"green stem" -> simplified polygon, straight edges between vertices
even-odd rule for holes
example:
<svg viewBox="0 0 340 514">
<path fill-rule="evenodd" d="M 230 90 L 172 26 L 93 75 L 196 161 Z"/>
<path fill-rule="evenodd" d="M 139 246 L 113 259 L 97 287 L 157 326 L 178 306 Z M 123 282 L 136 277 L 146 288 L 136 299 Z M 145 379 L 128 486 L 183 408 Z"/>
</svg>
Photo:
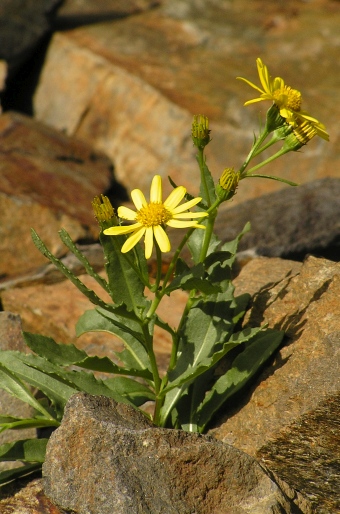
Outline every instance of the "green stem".
<svg viewBox="0 0 340 514">
<path fill-rule="evenodd" d="M 207 254 L 213 232 L 215 222 L 217 214 L 217 208 L 218 206 L 221 202 L 218 200 L 213 204 L 217 206 L 212 210 L 211 211 L 208 218 L 204 236 L 203 244 L 202 245 L 199 260 L 199 262 L 203 262 Z"/>
<path fill-rule="evenodd" d="M 161 380 L 159 375 L 158 368 L 153 347 L 153 329 L 151 335 L 149 331 L 149 326 L 150 320 L 147 320 L 143 323 L 142 328 L 144 336 L 144 339 L 146 343 L 148 354 L 150 361 L 151 369 L 154 381 L 155 393 L 158 394 L 160 389 L 161 384 Z"/>
<path fill-rule="evenodd" d="M 252 158 L 256 157 L 258 155 L 268 148 L 276 143 L 281 140 L 281 138 L 274 135 L 270 140 L 269 142 L 259 148 L 252 154 Z"/>
<path fill-rule="evenodd" d="M 291 150 L 290 149 L 282 147 L 279 151 L 265 160 L 261 162 L 247 171 L 245 175 L 245 177 L 251 176 L 251 173 L 271 162 L 285 154 L 289 152 Z"/>
<path fill-rule="evenodd" d="M 263 132 L 255 142 L 252 147 L 246 159 L 241 167 L 239 171 L 240 171 L 241 175 L 242 175 L 252 158 L 259 153 L 259 149 L 264 141 L 267 137 L 269 133 L 269 132 L 266 127 Z"/>
</svg>

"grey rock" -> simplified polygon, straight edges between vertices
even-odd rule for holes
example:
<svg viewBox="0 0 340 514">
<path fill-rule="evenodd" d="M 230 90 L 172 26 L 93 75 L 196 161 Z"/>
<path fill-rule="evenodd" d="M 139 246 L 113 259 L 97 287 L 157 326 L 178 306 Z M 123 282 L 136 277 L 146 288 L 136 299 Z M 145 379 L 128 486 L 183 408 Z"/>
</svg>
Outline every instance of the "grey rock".
<svg viewBox="0 0 340 514">
<path fill-rule="evenodd" d="M 330 177 L 313 181 L 302 185 L 296 188 L 287 188 L 258 197 L 239 204 L 234 207 L 220 211 L 216 226 L 216 233 L 225 241 L 231 240 L 240 232 L 247 221 L 251 221 L 251 231 L 244 236 L 239 246 L 241 252 L 252 250 L 257 256 L 282 257 L 289 259 L 302 260 L 308 253 L 340 261 L 340 179 Z"/>
<path fill-rule="evenodd" d="M 108 398 L 78 393 L 69 399 L 61 426 L 51 436 L 43 469 L 45 493 L 60 507 L 78 514 L 194 514 L 240 514 L 293 513 L 290 502 L 257 462 L 248 455 L 209 436 L 203 436 L 182 431 L 154 428 L 143 415 L 127 405 L 119 404 Z"/>
</svg>

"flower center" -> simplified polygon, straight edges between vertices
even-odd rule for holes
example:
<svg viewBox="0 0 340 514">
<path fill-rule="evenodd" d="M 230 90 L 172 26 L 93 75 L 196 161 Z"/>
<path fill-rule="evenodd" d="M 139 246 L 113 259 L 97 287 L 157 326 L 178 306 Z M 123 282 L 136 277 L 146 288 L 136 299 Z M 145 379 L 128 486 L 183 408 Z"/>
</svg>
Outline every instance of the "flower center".
<svg viewBox="0 0 340 514">
<path fill-rule="evenodd" d="M 150 227 L 164 224 L 172 218 L 171 212 L 166 209 L 162 203 L 151 202 L 146 206 L 142 207 L 137 213 L 136 217 L 136 221 L 141 223 L 144 227 Z"/>
<path fill-rule="evenodd" d="M 275 90 L 273 94 L 273 98 L 275 102 L 278 106 L 280 108 L 284 107 L 296 112 L 301 110 L 302 97 L 300 92 L 288 86 L 283 86 L 285 87 Z"/>
</svg>

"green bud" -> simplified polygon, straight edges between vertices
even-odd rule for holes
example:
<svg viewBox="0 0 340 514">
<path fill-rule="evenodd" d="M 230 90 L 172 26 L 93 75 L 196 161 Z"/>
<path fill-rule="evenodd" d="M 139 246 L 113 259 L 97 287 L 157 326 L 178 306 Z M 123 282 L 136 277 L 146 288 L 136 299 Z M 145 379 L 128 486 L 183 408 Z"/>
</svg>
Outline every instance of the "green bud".
<svg viewBox="0 0 340 514">
<path fill-rule="evenodd" d="M 111 222 L 109 226 L 112 226 L 112 218 L 116 218 L 112 205 L 108 197 L 101 195 L 100 197 L 98 196 L 95 197 L 92 202 L 92 207 L 96 218 L 98 222 L 102 229 L 107 228 L 107 222 Z"/>
<path fill-rule="evenodd" d="M 295 127 L 293 127 L 292 133 L 287 136 L 284 143 L 283 148 L 286 152 L 291 151 L 297 151 L 303 146 L 307 144 L 317 133 L 317 131 L 313 124 L 306 120 L 302 122 L 297 122 Z"/>
<path fill-rule="evenodd" d="M 223 172 L 217 184 L 215 189 L 217 195 L 220 200 L 224 201 L 228 200 L 234 196 L 240 180 L 241 179 L 241 175 L 239 171 L 235 172 L 234 168 L 226 168 Z"/>
<path fill-rule="evenodd" d="M 202 115 L 195 115 L 193 119 L 192 128 L 192 137 L 194 145 L 198 148 L 202 150 L 211 140 L 210 138 L 209 121 L 207 117 Z"/>
</svg>

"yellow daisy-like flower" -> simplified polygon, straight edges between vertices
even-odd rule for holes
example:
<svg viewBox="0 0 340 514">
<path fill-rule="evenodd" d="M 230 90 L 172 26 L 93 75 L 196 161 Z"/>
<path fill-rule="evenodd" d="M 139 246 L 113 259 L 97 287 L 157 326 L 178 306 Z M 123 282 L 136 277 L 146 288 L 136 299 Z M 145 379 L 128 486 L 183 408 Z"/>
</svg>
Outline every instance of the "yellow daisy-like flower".
<svg viewBox="0 0 340 514">
<path fill-rule="evenodd" d="M 175 188 L 164 202 L 162 200 L 162 181 L 161 176 L 157 175 L 153 178 L 150 190 L 150 201 L 147 202 L 143 193 L 138 189 L 134 189 L 131 193 L 132 200 L 136 208 L 136 212 L 129 208 L 124 206 L 118 207 L 118 215 L 120 218 L 136 222 L 127 226 L 115 226 L 104 230 L 104 234 L 109 235 L 119 235 L 132 233 L 123 245 L 121 251 L 125 253 L 131 250 L 140 240 L 145 234 L 145 257 L 150 259 L 153 249 L 153 240 L 155 239 L 161 251 L 166 252 L 170 251 L 171 247 L 169 239 L 163 227 L 166 225 L 176 228 L 187 228 L 192 227 L 205 229 L 205 226 L 199 224 L 191 218 L 201 218 L 209 214 L 205 212 L 184 212 L 200 202 L 202 198 L 198 197 L 179 205 L 186 193 L 186 187 L 180 186 Z"/>
<path fill-rule="evenodd" d="M 263 88 L 262 89 L 243 77 L 236 77 L 241 80 L 242 80 L 261 93 L 260 97 L 248 101 L 243 105 L 247 105 L 266 100 L 271 100 L 278 108 L 282 117 L 286 119 L 288 123 L 294 126 L 296 119 L 297 118 L 311 122 L 316 129 L 319 136 L 326 140 L 329 140 L 329 136 L 324 127 L 318 120 L 312 117 L 305 111 L 301 111 L 302 97 L 301 92 L 288 86 L 287 86 L 281 77 L 276 77 L 272 79 L 268 72 L 268 68 L 264 64 L 259 57 L 256 61 L 260 81 Z"/>
</svg>

